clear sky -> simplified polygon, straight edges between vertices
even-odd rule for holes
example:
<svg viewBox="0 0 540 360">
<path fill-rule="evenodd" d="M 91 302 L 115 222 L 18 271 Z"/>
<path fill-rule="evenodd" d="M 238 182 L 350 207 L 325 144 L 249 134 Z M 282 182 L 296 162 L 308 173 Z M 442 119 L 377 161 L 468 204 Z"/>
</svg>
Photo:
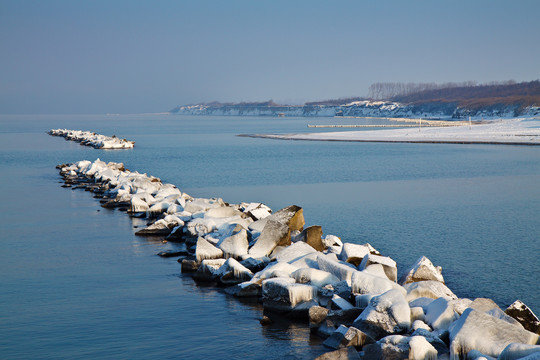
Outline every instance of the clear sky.
<svg viewBox="0 0 540 360">
<path fill-rule="evenodd" d="M 369 85 L 374 82 L 440 82 L 472 80 L 482 82 L 509 80 L 528 81 L 540 78 L 540 0 L 394 1 L 296 1 L 292 0 L 208 1 L 33 0 L 0 0 L 0 113 L 133 113 L 166 111 L 178 105 L 206 101 L 260 101 L 272 99 L 277 102 L 300 103 L 305 101 L 367 95 Z"/>
</svg>

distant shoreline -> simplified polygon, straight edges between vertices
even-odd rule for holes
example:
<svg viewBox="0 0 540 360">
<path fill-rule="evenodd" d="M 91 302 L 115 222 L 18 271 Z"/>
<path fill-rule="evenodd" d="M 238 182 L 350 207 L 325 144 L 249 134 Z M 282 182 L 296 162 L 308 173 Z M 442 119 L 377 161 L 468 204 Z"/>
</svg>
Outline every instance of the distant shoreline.
<svg viewBox="0 0 540 360">
<path fill-rule="evenodd" d="M 504 145 L 540 145 L 540 118 L 497 120 L 489 123 L 446 127 L 423 127 L 378 130 L 356 131 L 322 132 L 287 134 L 245 134 L 237 135 L 242 137 L 263 138 L 286 140 L 331 141 L 362 142 L 397 143 L 429 143 L 452 144 L 481 144 Z"/>
</svg>

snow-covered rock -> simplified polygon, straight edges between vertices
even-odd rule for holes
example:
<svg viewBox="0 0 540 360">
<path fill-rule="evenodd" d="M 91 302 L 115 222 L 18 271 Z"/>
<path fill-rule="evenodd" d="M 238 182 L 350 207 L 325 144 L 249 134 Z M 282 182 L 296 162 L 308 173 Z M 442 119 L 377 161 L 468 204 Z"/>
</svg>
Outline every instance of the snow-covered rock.
<svg viewBox="0 0 540 360">
<path fill-rule="evenodd" d="M 340 296 L 336 294 L 334 294 L 331 299 L 332 307 L 332 309 L 347 310 L 352 309 L 355 307 L 354 306 Z"/>
<path fill-rule="evenodd" d="M 316 288 L 310 285 L 300 284 L 296 284 L 294 279 L 279 277 L 264 280 L 262 284 L 262 291 L 263 305 L 267 308 L 284 311 L 294 310 L 301 303 L 309 302 L 315 298 L 316 294 Z"/>
<path fill-rule="evenodd" d="M 288 226 L 280 222 L 273 220 L 268 220 L 256 242 L 249 250 L 248 253 L 250 256 L 255 258 L 267 256 L 274 250 L 276 246 L 286 245 L 290 245 L 290 230 Z"/>
<path fill-rule="evenodd" d="M 540 360 L 540 345 L 521 344 L 517 343 L 510 343 L 500 354 L 497 360 L 515 360 L 524 358 L 533 355 Z"/>
<path fill-rule="evenodd" d="M 259 220 L 265 218 L 270 215 L 271 215 L 272 211 L 269 207 L 261 203 L 249 203 L 251 204 L 246 204 L 242 207 L 242 211 L 255 220 Z"/>
<path fill-rule="evenodd" d="M 220 271 L 221 266 L 225 263 L 226 259 L 207 259 L 202 261 L 194 275 L 194 279 L 201 281 L 216 281 L 221 274 Z"/>
<path fill-rule="evenodd" d="M 303 214 L 303 209 L 300 207 L 295 205 L 291 205 L 276 212 L 268 217 L 268 219 L 279 222 L 289 227 L 290 231 L 298 230 L 302 231 L 305 222 Z"/>
<path fill-rule="evenodd" d="M 218 272 L 220 276 L 220 282 L 226 285 L 230 285 L 242 283 L 251 280 L 253 276 L 253 273 L 233 258 L 228 258 L 219 269 Z"/>
<path fill-rule="evenodd" d="M 328 256 L 317 254 L 317 262 L 320 270 L 326 271 L 334 275 L 340 280 L 346 281 L 350 286 L 351 282 L 352 275 L 358 271 L 349 266 L 332 259 Z"/>
<path fill-rule="evenodd" d="M 206 259 L 217 259 L 223 257 L 223 251 L 216 247 L 203 237 L 198 237 L 197 241 L 195 254 L 197 261 L 201 262 Z"/>
<path fill-rule="evenodd" d="M 232 257 L 236 259 L 240 259 L 244 255 L 248 254 L 248 248 L 249 244 L 248 242 L 247 233 L 245 229 L 241 229 L 241 230 L 225 238 L 217 243 L 217 247 L 222 250 L 225 257 L 227 258 Z"/>
<path fill-rule="evenodd" d="M 338 283 L 339 279 L 330 273 L 325 271 L 309 268 L 301 268 L 294 271 L 291 275 L 296 281 L 297 283 L 304 284 L 308 283 L 317 287 L 323 287 L 329 284 L 334 285 Z"/>
<path fill-rule="evenodd" d="M 350 346 L 361 347 L 367 344 L 373 343 L 373 339 L 361 331 L 353 327 L 349 327 L 342 325 L 336 329 L 332 335 L 323 342 L 323 345 L 333 349 L 337 349 Z"/>
<path fill-rule="evenodd" d="M 443 298 L 439 298 L 430 303 L 427 309 L 425 317 L 427 323 L 432 329 L 437 330 L 446 330 L 454 321 L 458 319 L 459 315 L 454 311 L 454 308 L 451 303 L 447 300 Z"/>
<path fill-rule="evenodd" d="M 414 282 L 429 280 L 433 280 L 438 281 L 444 283 L 444 279 L 442 275 L 442 270 L 441 266 L 435 267 L 432 263 L 426 256 L 422 256 L 408 269 L 400 279 L 399 283 L 402 285 L 409 283 Z"/>
<path fill-rule="evenodd" d="M 426 297 L 436 299 L 440 297 L 450 300 L 457 299 L 457 297 L 447 286 L 440 282 L 432 280 L 427 281 L 415 282 L 403 285 L 407 292 L 407 298 L 409 302 L 417 298 Z"/>
<path fill-rule="evenodd" d="M 382 265 L 382 266 L 387 278 L 392 281 L 397 282 L 397 265 L 395 261 L 388 257 L 377 255 L 372 254 L 368 253 L 362 260 L 362 261 L 358 267 L 359 270 L 364 270 L 370 265 L 374 264 L 378 264 Z"/>
<path fill-rule="evenodd" d="M 404 296 L 406 293 L 405 289 L 396 283 L 386 278 L 379 277 L 365 271 L 355 271 L 352 273 L 351 282 L 352 292 L 355 294 L 366 294 L 379 295 L 393 289 L 400 291 Z"/>
<path fill-rule="evenodd" d="M 462 314 L 460 318 L 451 325 L 449 329 L 451 357 L 455 359 L 459 357 L 464 357 L 471 350 L 477 350 L 489 356 L 498 357 L 505 347 L 512 343 L 519 343 L 535 345 L 538 341 L 540 336 L 480 311 L 469 308 Z"/>
<path fill-rule="evenodd" d="M 287 262 L 292 263 L 306 255 L 318 252 L 311 246 L 304 242 L 297 242 L 287 247 L 277 254 L 276 259 L 279 262 Z"/>
<path fill-rule="evenodd" d="M 540 321 L 537 316 L 533 313 L 531 309 L 520 300 L 517 300 L 509 306 L 505 311 L 505 313 L 520 322 L 525 329 L 540 335 Z"/>
<path fill-rule="evenodd" d="M 370 248 L 366 245 L 361 245 L 349 243 L 344 243 L 339 258 L 341 260 L 352 264 L 356 266 L 360 265 L 364 257 L 370 254 Z"/>
<path fill-rule="evenodd" d="M 385 337 L 373 344 L 367 345 L 364 349 L 364 358 L 369 359 L 399 359 L 422 360 L 437 360 L 437 351 L 424 337 L 420 336 L 407 337 L 400 335 L 391 335 Z"/>
<path fill-rule="evenodd" d="M 353 325 L 373 338 L 378 339 L 388 335 L 403 333 L 409 330 L 411 323 L 411 317 L 409 305 L 401 291 L 393 289 L 371 299 L 369 306 L 365 309 L 355 321 Z"/>
</svg>

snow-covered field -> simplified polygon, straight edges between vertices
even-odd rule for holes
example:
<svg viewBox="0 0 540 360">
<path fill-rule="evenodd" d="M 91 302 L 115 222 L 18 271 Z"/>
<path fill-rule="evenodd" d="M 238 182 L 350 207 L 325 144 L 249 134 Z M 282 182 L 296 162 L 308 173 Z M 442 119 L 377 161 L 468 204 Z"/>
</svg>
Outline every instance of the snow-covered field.
<svg viewBox="0 0 540 360">
<path fill-rule="evenodd" d="M 386 142 L 407 142 L 430 143 L 467 143 L 514 144 L 540 145 L 540 118 L 516 118 L 512 119 L 495 120 L 488 123 L 449 127 L 419 127 L 415 128 L 360 131 L 326 132 L 298 134 L 282 134 L 278 135 L 268 134 L 258 134 L 253 136 L 279 139 L 302 140 L 343 141 Z"/>
</svg>

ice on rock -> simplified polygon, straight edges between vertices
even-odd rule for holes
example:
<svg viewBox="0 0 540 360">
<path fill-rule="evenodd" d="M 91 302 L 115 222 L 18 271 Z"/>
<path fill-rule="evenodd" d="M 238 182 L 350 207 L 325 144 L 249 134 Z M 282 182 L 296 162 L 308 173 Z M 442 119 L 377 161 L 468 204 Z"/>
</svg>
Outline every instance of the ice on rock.
<svg viewBox="0 0 540 360">
<path fill-rule="evenodd" d="M 483 312 L 517 326 L 522 327 L 521 323 L 520 323 L 515 319 L 509 316 L 501 310 L 497 304 L 493 300 L 486 298 L 477 298 L 467 306 L 478 311 Z"/>
<path fill-rule="evenodd" d="M 339 258 L 341 260 L 352 264 L 356 266 L 360 265 L 364 257 L 370 254 L 370 248 L 366 245 L 361 245 L 349 243 L 344 243 Z"/>
<path fill-rule="evenodd" d="M 195 255 L 198 262 L 201 262 L 206 259 L 215 259 L 223 257 L 223 251 L 212 244 L 202 237 L 198 237 L 196 247 Z"/>
<path fill-rule="evenodd" d="M 455 312 L 459 315 L 461 315 L 469 306 L 472 302 L 473 301 L 467 298 L 460 298 L 462 299 L 450 300 L 449 303 L 453 307 Z"/>
<path fill-rule="evenodd" d="M 338 283 L 339 279 L 333 275 L 325 271 L 309 268 L 301 268 L 294 271 L 291 275 L 297 282 L 302 284 L 309 283 L 317 287 L 323 287 L 329 284 L 334 285 Z"/>
<path fill-rule="evenodd" d="M 306 243 L 302 242 L 297 242 L 287 247 L 281 251 L 277 254 L 276 259 L 279 262 L 287 262 L 291 263 L 309 254 L 318 252 L 312 247 Z"/>
<path fill-rule="evenodd" d="M 354 306 L 352 305 L 347 301 L 338 295 L 334 294 L 331 299 L 333 309 L 336 308 L 342 310 L 349 310 L 354 308 Z"/>
<path fill-rule="evenodd" d="M 261 284 L 257 281 L 251 280 L 225 288 L 225 292 L 231 295 L 238 297 L 252 297 L 259 296 L 261 292 Z"/>
<path fill-rule="evenodd" d="M 355 298 L 355 303 L 357 308 L 364 309 L 368 307 L 370 302 L 372 298 L 376 296 L 377 295 L 369 294 L 363 294 L 359 295 L 356 295 Z"/>
<path fill-rule="evenodd" d="M 402 292 L 396 289 L 393 289 L 371 299 L 370 303 L 367 307 L 354 322 L 353 326 L 361 330 L 375 339 L 379 339 L 385 336 L 408 331 L 411 324 L 411 315 L 409 306 Z"/>
<path fill-rule="evenodd" d="M 354 271 L 352 275 L 351 284 L 353 294 L 367 294 L 378 295 L 386 292 L 390 290 L 395 289 L 399 291 L 404 295 L 406 294 L 405 289 L 396 283 L 386 278 L 379 277 L 369 273 L 365 271 Z"/>
<path fill-rule="evenodd" d="M 471 350 L 477 350 L 489 356 L 498 357 L 505 347 L 512 343 L 519 343 L 535 345 L 538 341 L 540 336 L 480 311 L 469 308 L 463 312 L 460 318 L 451 325 L 449 329 L 451 358 L 456 359 L 463 357 Z"/>
<path fill-rule="evenodd" d="M 170 224 L 166 221 L 163 219 L 161 219 L 156 221 L 152 224 L 146 228 L 140 230 L 135 233 L 137 235 L 166 235 L 170 234 L 171 230 L 175 225 L 176 224 Z"/>
<path fill-rule="evenodd" d="M 340 325 L 332 334 L 330 337 L 323 342 L 323 345 L 333 349 L 337 349 L 345 347 L 349 347 L 353 346 L 357 347 L 361 347 L 367 344 L 373 343 L 373 339 L 372 339 L 361 331 L 353 327 L 348 327 L 344 325 Z"/>
<path fill-rule="evenodd" d="M 505 313 L 520 322 L 525 329 L 540 335 L 540 322 L 537 316 L 533 313 L 531 309 L 520 300 L 516 300 L 515 302 L 508 307 L 505 311 Z"/>
<path fill-rule="evenodd" d="M 437 330 L 446 330 L 459 317 L 451 303 L 447 300 L 443 298 L 438 298 L 431 303 L 427 308 L 426 314 L 425 318 L 428 325 L 430 325 L 432 329 Z"/>
<path fill-rule="evenodd" d="M 248 229 L 253 233 L 261 233 L 269 219 L 267 216 L 266 218 L 260 219 L 249 224 L 249 225 Z"/>
<path fill-rule="evenodd" d="M 440 297 L 444 298 L 448 300 L 453 300 L 458 298 L 447 286 L 440 282 L 431 280 L 426 281 L 416 282 L 403 285 L 407 292 L 407 300 L 411 301 L 417 298 L 424 297 L 435 299 Z"/>
<path fill-rule="evenodd" d="M 423 309 L 424 313 L 426 312 L 428 307 L 435 299 L 431 298 L 424 297 L 420 297 L 408 302 L 411 308 L 416 307 L 420 307 Z"/>
<path fill-rule="evenodd" d="M 277 262 L 272 264 L 271 264 L 259 272 L 255 274 L 255 277 L 259 279 L 267 279 L 277 277 L 292 277 L 292 275 L 298 268 L 295 266 L 285 262 Z"/>
<path fill-rule="evenodd" d="M 531 359 L 535 358 L 536 359 L 540 359 L 540 345 L 535 345 L 515 343 L 511 343 L 502 351 L 497 360 L 513 360 L 522 359 L 531 356 Z"/>
<path fill-rule="evenodd" d="M 250 203 L 242 207 L 242 211 L 247 214 L 255 220 L 259 220 L 265 218 L 270 215 L 272 213 L 271 209 L 267 206 L 261 203 Z"/>
<path fill-rule="evenodd" d="M 191 213 L 195 213 L 199 211 L 207 211 L 212 208 L 217 208 L 225 206 L 223 200 L 219 198 L 215 199 L 209 199 L 199 198 L 185 203 L 185 210 Z"/>
<path fill-rule="evenodd" d="M 248 244 L 247 233 L 245 229 L 241 229 L 241 230 L 228 237 L 225 238 L 218 243 L 216 247 L 220 248 L 223 252 L 226 258 L 232 257 L 238 259 L 247 254 L 248 252 Z"/>
<path fill-rule="evenodd" d="M 408 269 L 400 279 L 399 283 L 402 285 L 413 282 L 423 281 L 430 280 L 438 281 L 444 283 L 444 279 L 442 275 L 442 270 L 441 266 L 435 267 L 430 260 L 426 256 L 422 256 Z"/>
<path fill-rule="evenodd" d="M 131 203 L 130 207 L 129 212 L 134 213 L 141 212 L 145 212 L 149 210 L 149 205 L 139 196 L 136 195 L 132 196 L 130 201 Z"/>
<path fill-rule="evenodd" d="M 293 310 L 298 304 L 308 302 L 314 299 L 316 295 L 316 288 L 312 286 L 303 284 L 296 284 L 294 279 L 279 277 L 277 278 L 267 279 L 263 281 L 262 286 L 263 303 L 265 307 L 270 307 L 279 310 Z"/>
<path fill-rule="evenodd" d="M 388 257 L 377 255 L 372 254 L 368 253 L 363 259 L 359 266 L 359 270 L 364 270 L 370 265 L 374 264 L 378 264 L 382 265 L 384 271 L 388 279 L 395 282 L 397 281 L 397 266 L 395 261 Z"/>
<path fill-rule="evenodd" d="M 428 331 L 431 332 L 432 330 L 424 321 L 420 320 L 414 320 L 411 326 L 411 330 L 414 331 L 418 330 L 419 329 L 423 329 Z"/>
<path fill-rule="evenodd" d="M 371 264 L 364 269 L 364 271 L 379 277 L 388 279 L 388 277 L 385 272 L 384 269 L 383 265 L 379 264 Z"/>
<path fill-rule="evenodd" d="M 224 284 L 230 285 L 242 283 L 251 280 L 253 276 L 252 272 L 233 258 L 228 258 L 224 263 L 219 269 L 220 281 Z"/>
<path fill-rule="evenodd" d="M 235 216 L 241 216 L 244 214 L 240 211 L 236 210 L 235 209 L 231 207 L 224 206 L 222 207 L 211 208 L 206 211 L 205 217 L 222 218 L 227 218 Z"/>
<path fill-rule="evenodd" d="M 326 271 L 336 276 L 339 280 L 343 280 L 347 282 L 350 287 L 351 283 L 351 279 L 354 273 L 359 272 L 353 268 L 349 266 L 334 260 L 327 256 L 318 253 L 317 258 L 317 262 L 320 270 Z"/>
<path fill-rule="evenodd" d="M 324 243 L 325 247 L 337 247 L 341 248 L 343 245 L 343 244 L 340 238 L 334 235 L 327 235 L 326 237 L 322 239 L 323 243 Z"/>
<path fill-rule="evenodd" d="M 251 256 L 256 258 L 270 255 L 276 246 L 286 245 L 290 245 L 290 231 L 288 226 L 273 220 L 269 220 L 264 227 L 255 244 L 249 249 L 248 254 Z"/>
<path fill-rule="evenodd" d="M 303 210 L 300 206 L 292 205 L 278 211 L 271 215 L 267 217 L 270 220 L 276 221 L 287 226 L 291 231 L 298 230 L 302 230 L 305 223 L 303 214 Z"/>
<path fill-rule="evenodd" d="M 419 320 L 424 321 L 425 321 L 425 313 L 422 307 L 410 307 L 411 311 L 411 321 Z"/>
<path fill-rule="evenodd" d="M 318 262 L 317 261 L 317 256 L 320 254 L 317 252 L 313 252 L 315 253 L 310 253 L 303 256 L 290 262 L 293 265 L 299 268 L 308 268 L 317 269 L 319 270 Z"/>
<path fill-rule="evenodd" d="M 214 281 L 221 275 L 220 270 L 226 260 L 224 259 L 204 259 L 201 263 L 194 275 L 194 278 L 199 281 Z"/>
<path fill-rule="evenodd" d="M 399 359 L 422 360 L 437 360 L 437 351 L 424 337 L 420 336 L 407 337 L 400 335 L 391 335 L 385 337 L 373 344 L 368 345 L 363 348 L 365 359 Z"/>
</svg>

